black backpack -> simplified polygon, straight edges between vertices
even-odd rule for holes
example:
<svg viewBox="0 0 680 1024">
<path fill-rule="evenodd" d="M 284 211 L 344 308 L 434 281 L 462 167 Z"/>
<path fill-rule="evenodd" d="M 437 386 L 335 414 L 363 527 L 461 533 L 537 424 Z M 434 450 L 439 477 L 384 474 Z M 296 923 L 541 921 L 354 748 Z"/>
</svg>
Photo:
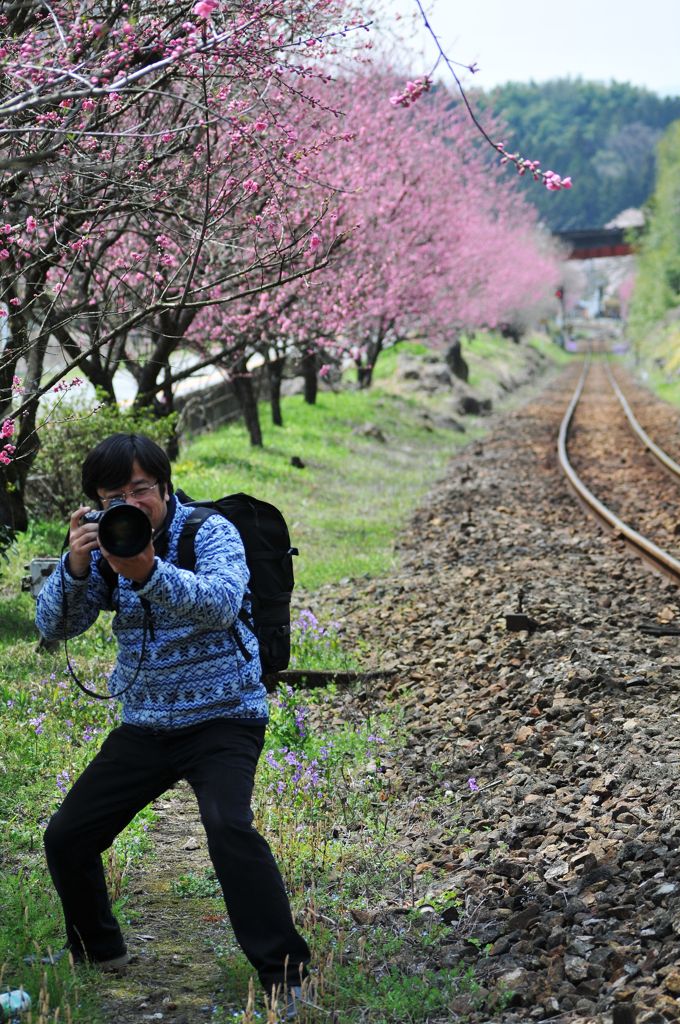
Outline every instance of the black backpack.
<svg viewBox="0 0 680 1024">
<path fill-rule="evenodd" d="M 242 611 L 239 617 L 257 637 L 264 676 L 280 671 L 288 666 L 290 658 L 290 604 L 294 581 L 292 556 L 298 554 L 298 549 L 291 546 L 287 524 L 280 510 L 271 504 L 243 493 L 232 494 L 212 501 L 196 501 L 178 489 L 175 493 L 180 502 L 194 507 L 181 532 L 178 545 L 178 564 L 180 568 L 194 570 L 196 564 L 194 541 L 201 524 L 212 515 L 219 514 L 228 519 L 236 528 L 241 536 L 250 573 L 249 587 L 252 599 L 252 618 Z"/>
</svg>

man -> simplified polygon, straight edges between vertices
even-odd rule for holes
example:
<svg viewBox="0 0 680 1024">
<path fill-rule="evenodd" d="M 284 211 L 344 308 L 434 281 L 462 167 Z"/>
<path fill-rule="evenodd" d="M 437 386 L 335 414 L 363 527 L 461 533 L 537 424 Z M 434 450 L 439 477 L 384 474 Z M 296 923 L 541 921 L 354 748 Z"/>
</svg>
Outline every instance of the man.
<svg viewBox="0 0 680 1024">
<path fill-rule="evenodd" d="M 102 609 L 114 609 L 113 629 L 118 643 L 118 657 L 109 681 L 109 691 L 122 701 L 122 725 L 113 730 L 48 824 L 45 836 L 47 863 L 64 910 L 68 948 L 76 961 L 89 960 L 114 971 L 127 965 L 129 956 L 106 890 L 101 854 L 139 811 L 183 777 L 195 791 L 210 853 L 237 939 L 267 992 L 283 998 L 286 1018 L 293 1017 L 310 952 L 295 928 L 281 876 L 268 845 L 252 826 L 251 797 L 256 766 L 264 741 L 268 712 L 256 637 L 237 617 L 241 608 L 249 609 L 248 572 L 241 538 L 230 522 L 217 514 L 204 521 L 195 537 L 196 571 L 177 568 L 178 538 L 191 510 L 173 495 L 170 463 L 164 451 L 148 438 L 134 434 L 113 434 L 88 453 L 82 468 L 83 492 L 103 511 L 117 498 L 144 511 L 150 522 L 153 538 L 136 557 L 115 557 L 99 545 L 99 522 L 82 521 L 90 506 L 79 507 L 70 517 L 69 552 L 38 595 L 36 621 L 41 634 L 49 640 L 78 635 L 90 627 Z"/>
</svg>

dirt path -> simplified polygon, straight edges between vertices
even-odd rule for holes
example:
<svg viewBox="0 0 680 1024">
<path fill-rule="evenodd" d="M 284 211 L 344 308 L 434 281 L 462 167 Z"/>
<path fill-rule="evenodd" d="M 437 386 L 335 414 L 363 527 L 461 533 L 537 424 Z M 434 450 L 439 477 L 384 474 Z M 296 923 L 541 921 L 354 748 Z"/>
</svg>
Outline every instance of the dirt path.
<svg viewBox="0 0 680 1024">
<path fill-rule="evenodd" d="M 158 818 L 153 834 L 154 854 L 137 865 L 129 881 L 129 909 L 132 921 L 124 928 L 132 963 L 123 976 L 105 978 L 102 1014 L 107 1024 L 130 1024 L 160 1019 L 168 1024 L 197 1024 L 213 1019 L 215 1000 L 224 983 L 213 951 L 220 922 L 206 920 L 206 901 L 177 894 L 176 881 L 186 875 L 201 878 L 210 866 L 205 838 L 192 791 L 182 782 L 154 805 Z"/>
<path fill-rule="evenodd" d="M 680 594 L 671 586 L 625 558 L 619 544 L 592 526 L 571 498 L 556 467 L 555 436 L 568 396 L 569 371 L 527 405 L 491 420 L 492 435 L 467 447 L 453 460 L 445 480 L 416 513 L 400 544 L 400 570 L 389 578 L 324 589 L 315 610 L 343 621 L 349 637 L 369 639 L 380 666 L 397 670 L 392 684 L 339 694 L 330 710 L 343 722 L 399 699 L 409 727 L 408 748 L 392 771 L 404 835 L 415 863 L 428 866 L 441 890 L 456 888 L 464 899 L 464 911 L 431 959 L 435 968 L 469 961 L 488 987 L 502 983 L 516 994 L 496 1022 L 574 1021 L 610 1024 L 614 1007 L 627 1006 L 645 1024 L 680 1019 L 680 882 L 680 822 L 676 786 L 680 765 L 677 677 L 680 660 L 677 636 L 651 637 L 640 630 L 646 622 L 680 622 Z M 208 1020 L 221 979 L 212 960 L 210 926 L 171 898 L 173 875 L 203 869 L 206 851 L 183 849 L 190 835 L 203 842 L 178 790 L 171 795 L 156 833 L 158 856 L 134 879 L 132 905 L 139 918 L 131 930 L 131 946 L 140 958 L 123 981 L 111 985 L 107 994 L 107 1020 L 129 1022 L 150 1019 L 187 1024 Z M 522 610 L 537 623 L 534 632 L 509 632 L 504 615 Z M 424 796 L 441 802 L 440 829 L 420 809 Z M 462 806 L 470 833 L 462 840 L 451 839 Z M 466 1020 L 484 1021 L 468 1006 Z"/>
</svg>

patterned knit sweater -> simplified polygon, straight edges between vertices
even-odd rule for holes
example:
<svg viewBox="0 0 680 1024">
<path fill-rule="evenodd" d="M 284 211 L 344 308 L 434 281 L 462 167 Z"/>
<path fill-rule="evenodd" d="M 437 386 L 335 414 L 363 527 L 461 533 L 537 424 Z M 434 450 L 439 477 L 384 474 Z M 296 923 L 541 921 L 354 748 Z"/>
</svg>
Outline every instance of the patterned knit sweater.
<svg viewBox="0 0 680 1024">
<path fill-rule="evenodd" d="M 266 722 L 268 713 L 256 637 L 237 617 L 242 606 L 249 610 L 247 587 L 249 576 L 243 545 L 235 526 L 220 516 L 212 516 L 201 525 L 195 539 L 196 571 L 177 568 L 178 538 L 191 509 L 180 504 L 173 496 L 170 500 L 167 524 L 167 554 L 161 559 L 157 554 L 151 578 L 141 586 L 121 576 L 114 591 L 99 570 L 100 551 L 92 552 L 89 576 L 78 580 L 69 574 L 67 554 L 42 589 L 37 601 L 36 622 L 41 633 L 47 640 L 73 637 L 87 631 L 102 610 L 115 609 L 112 627 L 118 642 L 118 657 L 108 682 L 110 694 L 122 693 L 132 680 L 141 659 L 145 605 L 150 623 L 141 667 L 133 686 L 121 695 L 124 722 L 157 730 L 176 729 L 219 717 L 258 723 Z M 252 660 L 247 660 L 233 637 L 234 629 Z M 65 589 L 67 620 L 64 616 L 62 583 Z"/>
</svg>

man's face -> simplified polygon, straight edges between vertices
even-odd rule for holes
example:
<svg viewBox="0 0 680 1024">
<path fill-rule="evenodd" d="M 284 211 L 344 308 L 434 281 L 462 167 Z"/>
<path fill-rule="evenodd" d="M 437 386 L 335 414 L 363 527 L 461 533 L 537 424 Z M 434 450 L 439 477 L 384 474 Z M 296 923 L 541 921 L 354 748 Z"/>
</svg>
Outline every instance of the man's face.
<svg viewBox="0 0 680 1024">
<path fill-rule="evenodd" d="M 158 482 L 154 477 L 147 475 L 135 459 L 133 464 L 131 477 L 124 487 L 113 489 L 98 488 L 98 493 L 104 508 L 108 507 L 111 500 L 115 498 L 123 498 L 126 502 L 139 508 L 148 516 L 155 531 L 164 523 L 169 497 L 166 487 L 166 494 L 161 498 Z"/>
</svg>

